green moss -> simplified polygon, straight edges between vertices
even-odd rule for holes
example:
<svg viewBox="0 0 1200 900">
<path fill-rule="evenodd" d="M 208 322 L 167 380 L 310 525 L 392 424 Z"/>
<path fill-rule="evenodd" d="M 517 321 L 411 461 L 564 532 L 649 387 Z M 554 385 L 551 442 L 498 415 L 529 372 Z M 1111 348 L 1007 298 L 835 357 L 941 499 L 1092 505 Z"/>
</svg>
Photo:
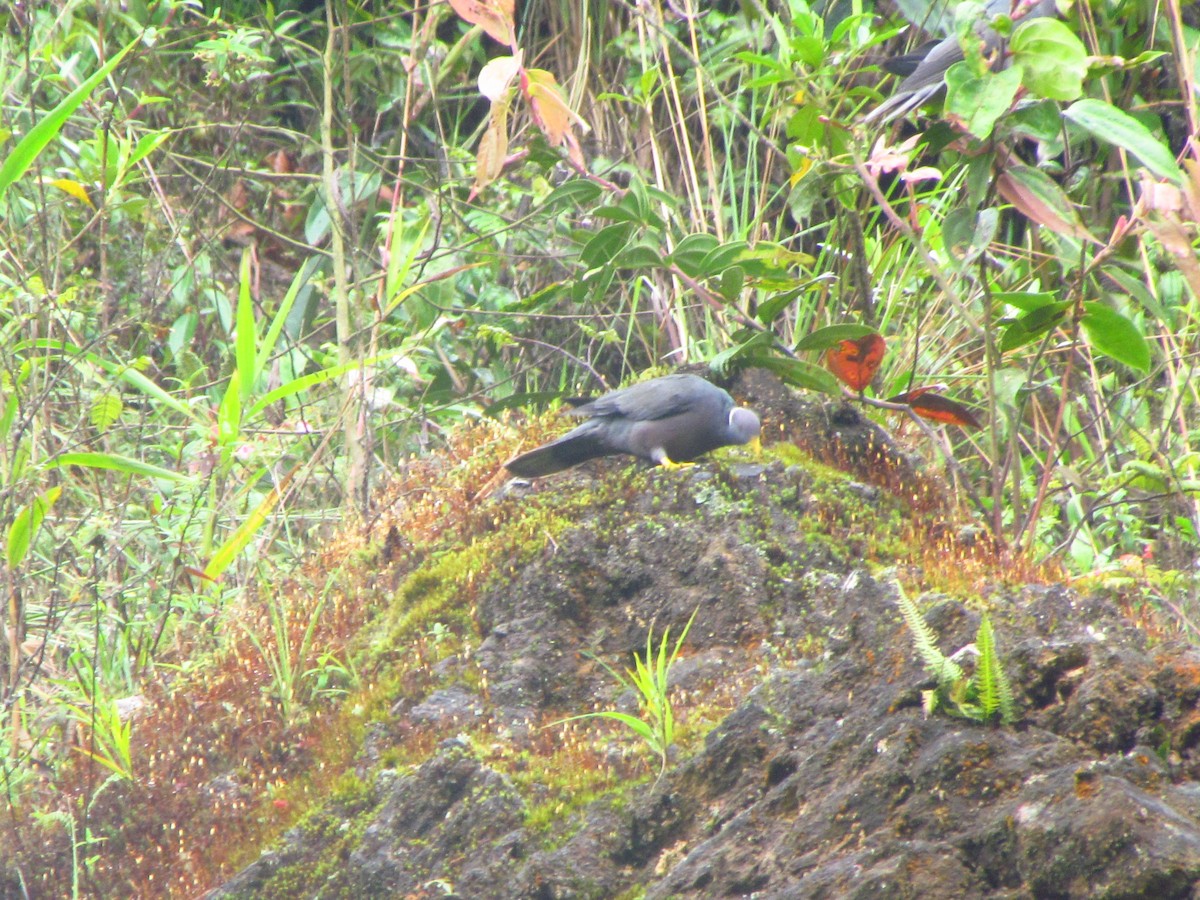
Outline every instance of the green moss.
<svg viewBox="0 0 1200 900">
<path fill-rule="evenodd" d="M 319 892 L 322 897 L 344 897 L 348 899 L 354 895 L 345 889 L 330 894 L 330 886 L 336 884 L 337 878 L 345 869 L 345 861 L 358 845 L 375 812 L 377 801 L 370 787 L 349 771 L 335 780 L 330 798 L 320 808 L 309 811 L 295 827 L 304 836 L 306 845 L 321 848 L 316 858 L 306 855 L 292 864 L 282 867 L 269 878 L 255 896 L 285 897 L 294 896 L 312 896 Z"/>
</svg>

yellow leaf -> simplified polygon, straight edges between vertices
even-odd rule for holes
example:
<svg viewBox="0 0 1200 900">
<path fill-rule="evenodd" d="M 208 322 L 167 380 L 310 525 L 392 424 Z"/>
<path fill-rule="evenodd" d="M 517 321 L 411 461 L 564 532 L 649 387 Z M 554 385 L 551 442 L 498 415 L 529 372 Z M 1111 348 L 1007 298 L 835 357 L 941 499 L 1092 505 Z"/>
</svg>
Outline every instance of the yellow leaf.
<svg viewBox="0 0 1200 900">
<path fill-rule="evenodd" d="M 84 203 L 91 208 L 95 208 L 84 186 L 80 183 L 76 181 L 67 179 L 55 179 L 48 183 Z"/>
<path fill-rule="evenodd" d="M 554 147 L 563 143 L 573 123 L 586 130 L 590 129 L 587 123 L 570 108 L 553 74 L 547 71 L 538 69 L 526 69 L 523 74 L 523 87 L 530 101 L 535 122 Z"/>
</svg>

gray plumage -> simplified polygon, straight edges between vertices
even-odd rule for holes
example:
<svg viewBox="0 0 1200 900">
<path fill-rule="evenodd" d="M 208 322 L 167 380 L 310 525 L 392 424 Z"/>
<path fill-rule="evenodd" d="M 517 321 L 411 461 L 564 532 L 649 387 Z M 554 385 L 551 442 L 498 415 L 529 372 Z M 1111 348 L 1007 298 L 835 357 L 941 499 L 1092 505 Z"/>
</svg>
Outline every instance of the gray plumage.
<svg viewBox="0 0 1200 900">
<path fill-rule="evenodd" d="M 881 121 L 886 123 L 905 115 L 931 99 L 943 88 L 945 72 L 954 64 L 964 59 L 963 49 L 956 34 L 933 44 L 898 87 L 893 95 L 864 118 L 865 122 Z M 976 30 L 984 43 L 984 55 L 989 56 L 1000 50 L 1003 39 L 988 23 L 997 15 L 1008 14 L 1015 21 L 1034 18 L 1054 16 L 1057 12 L 1055 0 L 990 0 Z M 1007 63 L 1000 59 L 999 68 Z"/>
<path fill-rule="evenodd" d="M 749 443 L 760 434 L 760 418 L 751 410 L 736 406 L 727 392 L 694 374 L 675 374 L 646 381 L 605 395 L 577 407 L 570 414 L 589 419 L 560 438 L 510 460 L 505 465 L 515 476 L 532 477 L 554 473 L 593 458 L 617 454 L 629 454 L 657 464 L 685 463 L 721 446 Z"/>
</svg>

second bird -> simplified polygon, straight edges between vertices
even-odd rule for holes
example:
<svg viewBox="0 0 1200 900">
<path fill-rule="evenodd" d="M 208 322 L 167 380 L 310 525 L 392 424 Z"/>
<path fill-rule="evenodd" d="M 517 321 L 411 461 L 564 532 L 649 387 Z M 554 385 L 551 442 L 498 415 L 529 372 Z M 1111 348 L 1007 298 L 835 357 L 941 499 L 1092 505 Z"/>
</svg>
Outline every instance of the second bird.
<svg viewBox="0 0 1200 900">
<path fill-rule="evenodd" d="M 606 394 L 579 406 L 570 413 L 589 419 L 562 437 L 515 458 L 504 464 L 515 476 L 532 477 L 553 473 L 593 458 L 626 453 L 662 465 L 690 461 L 714 449 L 728 445 L 749 443 L 760 436 L 760 419 L 752 410 L 736 406 L 728 393 L 697 375 L 677 374 L 654 379 Z"/>
</svg>

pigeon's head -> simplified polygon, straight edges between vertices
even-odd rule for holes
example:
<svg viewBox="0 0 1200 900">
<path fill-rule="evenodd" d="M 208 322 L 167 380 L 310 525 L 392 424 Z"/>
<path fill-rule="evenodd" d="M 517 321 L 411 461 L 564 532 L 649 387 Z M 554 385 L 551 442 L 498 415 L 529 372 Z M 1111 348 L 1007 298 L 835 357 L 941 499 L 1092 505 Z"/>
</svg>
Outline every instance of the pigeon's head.
<svg viewBox="0 0 1200 900">
<path fill-rule="evenodd" d="M 743 407 L 735 407 L 729 413 L 728 434 L 732 442 L 739 444 L 753 443 L 755 448 L 759 449 L 761 445 L 759 438 L 761 430 L 761 424 L 758 415 L 751 410 Z"/>
</svg>

